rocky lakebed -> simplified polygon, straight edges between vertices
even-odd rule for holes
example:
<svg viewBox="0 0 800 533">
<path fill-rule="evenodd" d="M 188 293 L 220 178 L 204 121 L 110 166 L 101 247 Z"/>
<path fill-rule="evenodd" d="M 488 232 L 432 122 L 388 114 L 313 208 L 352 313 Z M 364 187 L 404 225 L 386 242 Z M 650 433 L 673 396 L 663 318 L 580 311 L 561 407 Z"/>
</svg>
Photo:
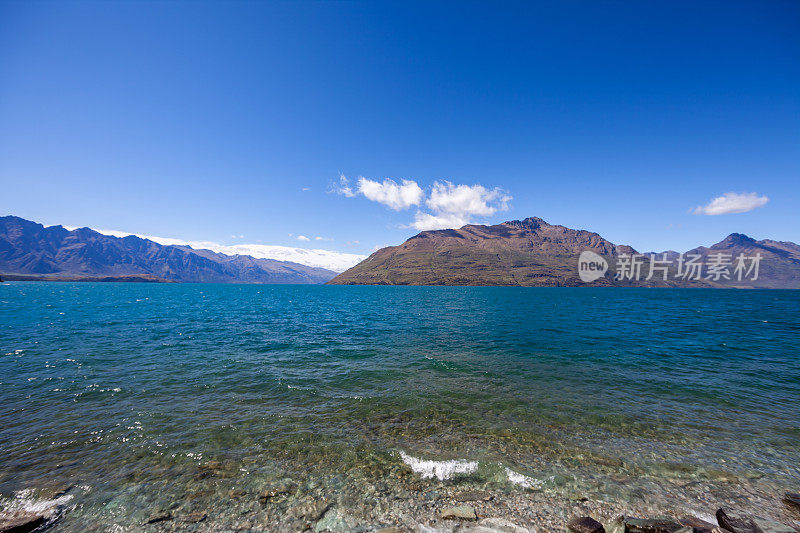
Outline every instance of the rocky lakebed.
<svg viewBox="0 0 800 533">
<path fill-rule="evenodd" d="M 664 503 L 655 504 L 642 492 L 638 502 L 606 501 L 543 485 L 526 487 L 492 482 L 472 475 L 458 475 L 458 465 L 439 465 L 441 469 L 421 471 L 416 464 L 388 467 L 376 464 L 340 475 L 286 477 L 248 482 L 237 467 L 216 460 L 199 464 L 180 498 L 158 496 L 175 489 L 173 479 L 152 480 L 144 473 L 132 476 L 128 491 L 99 505 L 93 490 L 86 486 L 70 486 L 20 491 L 1 500 L 0 533 L 18 533 L 40 531 L 178 531 L 217 532 L 278 531 L 418 533 L 454 532 L 509 533 L 566 531 L 576 533 L 790 533 L 800 531 L 800 494 L 788 492 L 770 498 L 740 491 L 725 505 L 718 505 L 728 483 L 674 479 L 674 483 L 663 487 Z"/>
</svg>

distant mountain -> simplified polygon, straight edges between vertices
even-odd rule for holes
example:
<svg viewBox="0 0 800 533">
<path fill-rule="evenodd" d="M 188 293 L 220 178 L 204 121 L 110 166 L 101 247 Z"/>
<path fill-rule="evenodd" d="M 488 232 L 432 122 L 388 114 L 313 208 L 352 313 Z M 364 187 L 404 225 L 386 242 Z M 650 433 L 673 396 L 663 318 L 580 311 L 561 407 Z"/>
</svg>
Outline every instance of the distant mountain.
<svg viewBox="0 0 800 533">
<path fill-rule="evenodd" d="M 337 274 L 331 271 L 290 262 L 240 255 L 230 256 L 206 250 L 196 250 L 186 246 L 167 246 L 134 236 L 120 237 L 108 236 L 87 228 L 81 228 L 70 231 L 61 226 L 46 226 L 14 216 L 0 217 L 0 276 L 4 279 L 52 279 L 197 282 L 303 284 L 325 283 Z"/>
<path fill-rule="evenodd" d="M 721 241 L 709 247 L 699 247 L 684 253 L 685 257 L 696 254 L 701 256 L 705 262 L 709 262 L 710 256 L 721 254 L 732 257 L 734 262 L 739 255 L 753 257 L 757 254 L 761 256 L 758 280 L 752 281 L 746 278 L 739 282 L 735 276 L 731 275 L 731 280 L 725 280 L 721 283 L 727 286 L 753 288 L 800 288 L 800 245 L 790 242 L 785 242 L 770 240 L 756 240 L 743 234 L 733 233 Z"/>
<path fill-rule="evenodd" d="M 330 284 L 452 285 L 565 286 L 593 285 L 598 286 L 705 287 L 736 287 L 800 288 L 800 248 L 797 244 L 755 240 L 735 234 L 711 248 L 700 248 L 688 253 L 697 253 L 703 261 L 709 260 L 709 255 L 720 252 L 733 255 L 741 253 L 748 257 L 760 252 L 763 256 L 758 280 L 738 282 L 715 276 L 707 277 L 705 272 L 698 278 L 680 275 L 677 262 L 680 254 L 670 251 L 667 256 L 669 263 L 650 263 L 649 255 L 639 254 L 629 246 L 613 244 L 596 233 L 549 224 L 540 218 L 528 218 L 490 226 L 467 225 L 459 229 L 424 231 L 397 246 L 380 249 L 360 263 L 331 280 Z M 599 279 L 586 283 L 579 278 L 578 261 L 581 252 L 592 252 L 607 262 L 609 268 Z M 639 261 L 640 276 L 617 276 L 624 271 L 623 262 Z M 666 269 L 666 281 L 661 270 L 655 270 L 651 279 L 647 279 L 651 266 Z M 731 257 L 730 276 L 732 278 L 735 257 Z"/>
</svg>

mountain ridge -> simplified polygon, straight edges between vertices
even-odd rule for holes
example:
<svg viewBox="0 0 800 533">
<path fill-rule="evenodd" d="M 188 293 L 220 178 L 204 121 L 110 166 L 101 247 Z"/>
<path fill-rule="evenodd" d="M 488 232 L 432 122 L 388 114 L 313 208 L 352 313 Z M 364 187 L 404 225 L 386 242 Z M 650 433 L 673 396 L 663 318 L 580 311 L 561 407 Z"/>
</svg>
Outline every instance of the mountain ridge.
<svg viewBox="0 0 800 533">
<path fill-rule="evenodd" d="M 770 288 L 800 288 L 800 246 L 794 243 L 767 240 L 759 241 L 742 234 L 734 233 L 710 247 L 699 247 L 685 253 L 698 255 L 705 262 L 714 259 L 715 254 L 731 255 L 731 262 L 739 252 L 749 258 L 759 254 L 763 256 L 759 263 L 761 279 L 743 280 L 708 277 L 681 277 L 682 271 L 676 261 L 681 255 L 674 251 L 656 253 L 656 262 L 666 253 L 668 260 L 675 263 L 667 268 L 666 279 L 655 277 L 648 279 L 616 279 L 622 262 L 635 255 L 641 263 L 641 272 L 646 274 L 658 265 L 646 254 L 639 254 L 632 246 L 615 244 L 594 232 L 550 224 L 538 217 L 529 217 L 522 220 L 513 220 L 494 225 L 466 225 L 458 229 L 423 231 L 399 245 L 379 249 L 362 262 L 332 279 L 329 284 L 464 285 L 583 286 L 710 287 Z M 609 268 L 602 277 L 587 283 L 580 278 L 578 271 L 578 256 L 585 251 L 593 252 L 608 262 Z"/>
<path fill-rule="evenodd" d="M 335 276 L 336 272 L 291 262 L 240 255 L 230 256 L 208 250 L 197 250 L 187 246 L 164 245 L 132 235 L 121 237 L 106 235 L 86 227 L 69 230 L 60 225 L 47 226 L 15 216 L 0 217 L 0 276 L 6 279 L 17 279 L 21 276 L 31 279 L 85 280 L 90 279 L 116 280 L 239 283 L 290 283 L 313 284 L 323 283 Z"/>
</svg>

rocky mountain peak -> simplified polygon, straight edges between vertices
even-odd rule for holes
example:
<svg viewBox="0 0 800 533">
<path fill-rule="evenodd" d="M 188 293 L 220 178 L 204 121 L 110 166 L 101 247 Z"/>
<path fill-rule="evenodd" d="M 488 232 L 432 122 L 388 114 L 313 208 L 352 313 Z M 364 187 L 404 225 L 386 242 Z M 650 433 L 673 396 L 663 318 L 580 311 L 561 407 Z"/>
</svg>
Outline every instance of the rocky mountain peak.
<svg viewBox="0 0 800 533">
<path fill-rule="evenodd" d="M 522 220 L 515 220 L 506 222 L 503 224 L 513 227 L 535 231 L 543 227 L 550 226 L 546 221 L 540 218 L 536 217 L 529 217 Z"/>
<path fill-rule="evenodd" d="M 726 248 L 738 246 L 747 246 L 747 247 L 755 245 L 757 241 L 749 236 L 739 233 L 732 233 L 711 248 Z"/>
</svg>

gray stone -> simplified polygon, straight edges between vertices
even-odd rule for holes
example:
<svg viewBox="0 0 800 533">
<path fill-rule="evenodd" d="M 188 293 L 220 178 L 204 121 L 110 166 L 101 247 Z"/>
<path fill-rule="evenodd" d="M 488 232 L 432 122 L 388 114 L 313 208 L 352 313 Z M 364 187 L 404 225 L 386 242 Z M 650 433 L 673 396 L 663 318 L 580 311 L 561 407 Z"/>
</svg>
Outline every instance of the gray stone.
<svg viewBox="0 0 800 533">
<path fill-rule="evenodd" d="M 207 514 L 204 512 L 196 512 L 190 513 L 185 515 L 181 517 L 181 521 L 187 523 L 197 523 L 201 522 L 207 518 Z"/>
<path fill-rule="evenodd" d="M 797 533 L 793 528 L 765 518 L 745 514 L 729 508 L 719 508 L 716 513 L 719 526 L 733 533 Z"/>
<path fill-rule="evenodd" d="M 625 528 L 625 533 L 676 533 L 685 527 L 677 522 L 668 518 L 661 517 L 652 519 L 645 519 L 625 517 L 623 521 Z"/>
<path fill-rule="evenodd" d="M 625 516 L 619 516 L 612 520 L 605 522 L 604 526 L 607 533 L 625 533 L 625 526 L 623 521 Z"/>
<path fill-rule="evenodd" d="M 441 518 L 446 519 L 478 520 L 474 507 L 467 505 L 461 505 L 459 506 L 443 509 L 441 513 Z"/>
<path fill-rule="evenodd" d="M 332 505 L 330 502 L 322 500 L 301 503 L 289 509 L 286 513 L 291 517 L 301 519 L 307 522 L 314 522 L 320 519 Z"/>
<path fill-rule="evenodd" d="M 784 503 L 791 508 L 795 510 L 800 510 L 800 493 L 796 493 L 786 492 L 783 499 Z"/>
<path fill-rule="evenodd" d="M 319 521 L 315 524 L 314 531 L 318 533 L 325 531 L 336 532 L 342 532 L 350 530 L 350 527 L 343 517 L 342 518 L 334 508 L 326 512 Z"/>
<path fill-rule="evenodd" d="M 479 521 L 473 525 L 460 528 L 458 532 L 471 533 L 536 533 L 535 530 L 530 530 L 524 527 L 518 525 L 504 518 L 486 518 Z"/>
<path fill-rule="evenodd" d="M 47 517 L 42 514 L 23 511 L 17 511 L 9 513 L 0 513 L 0 533 L 26 533 L 31 532 L 44 525 L 47 521 Z"/>
<path fill-rule="evenodd" d="M 475 490 L 467 491 L 456 494 L 454 498 L 455 500 L 460 502 L 477 501 L 489 501 L 493 499 L 493 495 L 485 491 Z"/>
<path fill-rule="evenodd" d="M 575 517 L 567 523 L 567 528 L 574 533 L 605 533 L 605 530 L 602 524 L 590 517 Z"/>
<path fill-rule="evenodd" d="M 271 499 L 281 495 L 284 495 L 292 493 L 296 490 L 297 486 L 293 483 L 289 482 L 280 482 L 260 492 L 258 498 L 261 503 L 265 503 Z"/>
<path fill-rule="evenodd" d="M 151 524 L 171 520 L 173 515 L 168 511 L 162 510 L 154 513 L 149 518 L 146 523 Z"/>
<path fill-rule="evenodd" d="M 692 533 L 713 533 L 717 526 L 714 524 L 707 522 L 695 517 L 686 517 L 678 520 L 678 522 L 683 526 L 691 529 Z"/>
<path fill-rule="evenodd" d="M 415 529 L 417 533 L 453 533 L 453 527 L 446 527 L 446 530 L 439 527 L 435 527 L 429 526 L 422 524 L 416 524 Z"/>
</svg>

